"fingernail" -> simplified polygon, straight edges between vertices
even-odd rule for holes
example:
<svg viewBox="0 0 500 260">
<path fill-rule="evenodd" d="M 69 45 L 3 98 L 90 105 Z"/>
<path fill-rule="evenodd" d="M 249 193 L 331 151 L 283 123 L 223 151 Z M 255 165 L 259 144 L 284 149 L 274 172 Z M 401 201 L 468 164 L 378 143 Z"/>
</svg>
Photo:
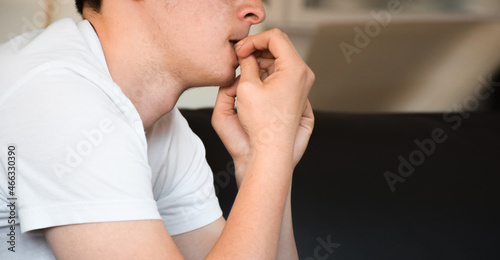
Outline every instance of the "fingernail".
<svg viewBox="0 0 500 260">
<path fill-rule="evenodd" d="M 236 53 L 242 46 L 244 41 L 242 40 L 238 42 L 234 45 L 234 46 Z"/>
</svg>

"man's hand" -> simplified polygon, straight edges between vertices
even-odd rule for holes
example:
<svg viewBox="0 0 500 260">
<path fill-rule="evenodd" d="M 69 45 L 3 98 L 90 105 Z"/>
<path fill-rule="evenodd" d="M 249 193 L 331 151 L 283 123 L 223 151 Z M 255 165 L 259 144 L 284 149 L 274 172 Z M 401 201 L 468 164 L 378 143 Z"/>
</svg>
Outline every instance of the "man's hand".
<svg viewBox="0 0 500 260">
<path fill-rule="evenodd" d="M 235 161 L 236 179 L 240 189 L 217 247 L 231 244 L 236 250 L 254 252 L 246 247 L 238 247 L 229 238 L 240 230 L 252 241 L 252 247 L 262 249 L 263 253 L 258 259 L 298 259 L 293 233 L 290 195 L 290 188 L 293 169 L 303 155 L 313 129 L 314 117 L 307 97 L 314 80 L 314 75 L 301 58 L 286 35 L 277 29 L 247 37 L 234 46 L 241 68 L 241 75 L 232 86 L 220 88 L 211 123 Z M 237 113 L 233 110 L 236 101 Z M 262 240 L 262 234 L 266 239 Z"/>
<path fill-rule="evenodd" d="M 212 120 L 212 124 L 231 155 L 235 161 L 237 174 L 240 175 L 252 154 L 263 150 L 274 149 L 292 157 L 293 167 L 297 164 L 305 150 L 314 125 L 314 118 L 310 104 L 307 98 L 310 89 L 314 81 L 314 75 L 301 58 L 286 35 L 277 29 L 245 38 L 234 46 L 239 60 L 241 69 L 241 75 L 232 86 L 220 88 Z M 237 113 L 233 110 L 237 96 Z"/>
</svg>

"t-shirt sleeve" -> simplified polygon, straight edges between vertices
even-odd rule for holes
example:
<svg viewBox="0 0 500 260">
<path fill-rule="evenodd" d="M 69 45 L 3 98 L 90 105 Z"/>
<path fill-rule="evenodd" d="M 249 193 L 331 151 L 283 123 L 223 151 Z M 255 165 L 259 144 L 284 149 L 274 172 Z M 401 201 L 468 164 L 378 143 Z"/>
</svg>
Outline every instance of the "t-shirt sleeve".
<svg viewBox="0 0 500 260">
<path fill-rule="evenodd" d="M 175 235 L 191 231 L 210 224 L 222 216 L 221 210 L 215 192 L 212 172 L 205 158 L 205 149 L 201 140 L 193 133 L 184 117 L 180 113 L 176 107 L 171 112 L 159 120 L 155 125 L 152 130 L 148 131 L 148 149 L 150 164 L 153 170 L 153 175 L 157 174 L 158 178 L 154 178 L 154 194 L 161 217 L 170 234 Z"/>
<path fill-rule="evenodd" d="M 128 118 L 105 93 L 91 82 L 82 77 L 62 73 L 58 75 L 38 75 L 15 87 L 10 95 L 2 105 L 2 110 L 8 112 L 1 116 L 2 122 L 10 126 L 1 130 L 6 141 L 17 145 L 18 157 L 18 180 L 16 191 L 19 205 L 18 214 L 23 232 L 55 226 L 84 223 L 152 219 L 160 219 L 151 187 L 151 169 L 148 163 L 145 137 L 140 135 Z"/>
</svg>

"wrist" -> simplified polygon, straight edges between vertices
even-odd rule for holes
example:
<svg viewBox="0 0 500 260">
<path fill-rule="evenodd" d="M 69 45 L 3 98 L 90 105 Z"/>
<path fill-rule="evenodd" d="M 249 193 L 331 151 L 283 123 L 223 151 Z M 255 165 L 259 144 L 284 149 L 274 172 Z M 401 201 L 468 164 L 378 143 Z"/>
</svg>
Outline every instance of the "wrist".
<svg viewBox="0 0 500 260">
<path fill-rule="evenodd" d="M 259 165 L 267 165 L 267 171 L 271 171 L 279 169 L 282 171 L 288 171 L 292 172 L 295 165 L 293 157 L 293 145 L 286 146 L 284 145 L 277 145 L 270 142 L 265 145 L 251 145 L 247 153 L 243 156 L 233 157 L 234 165 L 234 169 L 237 186 L 239 188 L 244 178 L 248 175 L 247 172 L 252 168 Z"/>
<path fill-rule="evenodd" d="M 259 174 L 286 176 L 291 174 L 293 171 L 293 152 L 275 149 L 266 150 L 262 149 L 252 151 L 243 172 L 244 178 L 248 177 L 248 173 L 251 172 Z M 271 178 L 274 176 L 268 176 Z M 259 169 L 256 171 L 254 170 Z"/>
<path fill-rule="evenodd" d="M 234 172 L 236 180 L 237 188 L 239 189 L 240 186 L 245 174 L 248 162 L 248 160 L 247 159 L 243 160 L 244 159 L 236 160 L 234 158 Z"/>
</svg>

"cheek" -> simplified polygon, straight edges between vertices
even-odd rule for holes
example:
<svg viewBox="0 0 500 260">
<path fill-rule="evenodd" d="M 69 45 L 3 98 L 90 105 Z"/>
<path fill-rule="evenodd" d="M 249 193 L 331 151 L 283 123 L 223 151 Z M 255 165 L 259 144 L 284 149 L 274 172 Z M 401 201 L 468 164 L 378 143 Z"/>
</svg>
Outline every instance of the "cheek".
<svg viewBox="0 0 500 260">
<path fill-rule="evenodd" d="M 211 63 L 216 63 L 227 62 L 227 60 L 232 59 L 233 51 L 226 36 L 220 35 L 220 32 L 216 32 L 212 33 L 208 31 L 204 31 L 187 38 L 184 38 L 185 41 L 178 42 L 185 51 L 187 56 L 188 55 L 199 60 L 203 60 L 206 64 Z"/>
</svg>

